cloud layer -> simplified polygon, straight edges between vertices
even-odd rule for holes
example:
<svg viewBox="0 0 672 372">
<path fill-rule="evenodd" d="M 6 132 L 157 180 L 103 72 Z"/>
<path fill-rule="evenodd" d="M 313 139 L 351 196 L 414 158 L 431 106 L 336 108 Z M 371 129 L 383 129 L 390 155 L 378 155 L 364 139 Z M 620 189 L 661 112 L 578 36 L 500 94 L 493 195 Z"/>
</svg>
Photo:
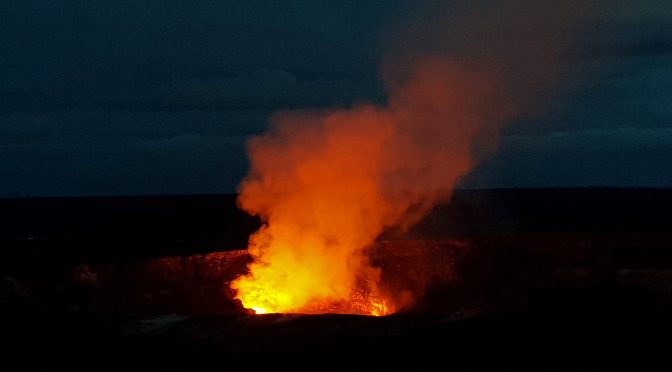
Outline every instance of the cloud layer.
<svg viewBox="0 0 672 372">
<path fill-rule="evenodd" d="M 169 1 L 71 1 L 8 0 L 0 3 L 3 18 L 0 35 L 0 179 L 0 196 L 234 192 L 247 167 L 243 147 L 244 137 L 264 131 L 269 113 L 288 108 L 345 107 L 356 101 L 386 101 L 377 73 L 378 61 L 392 49 L 387 39 L 436 2 L 301 1 L 273 4 L 261 1 L 198 1 L 187 4 Z M 503 147 L 473 176 L 475 186 L 512 185 L 537 186 L 557 185 L 672 186 L 670 171 L 649 167 L 645 162 L 669 164 L 669 153 L 649 133 L 670 128 L 672 94 L 672 5 L 665 1 L 616 0 L 577 35 L 579 45 L 564 56 L 563 63 L 584 77 L 542 115 L 518 121 L 506 129 Z M 611 160 L 607 149 L 572 137 L 596 129 L 610 140 L 589 137 L 594 141 L 618 144 L 616 137 L 639 138 L 632 161 Z M 541 180 L 533 166 L 538 159 L 544 159 L 544 169 L 572 167 L 561 162 L 571 159 L 578 168 L 597 155 L 603 156 L 606 162 L 589 173 L 550 173 Z M 570 157 L 557 156 L 553 146 L 546 145 L 555 132 L 565 132 Z M 485 5 L 503 9 L 501 21 L 506 19 L 507 2 L 481 1 Z M 638 176 L 628 179 L 611 176 L 627 169 Z M 523 149 L 536 152 L 518 156 L 510 155 Z M 470 2 L 454 1 L 451 6 L 458 8 Z M 524 148 L 522 137 L 536 145 Z"/>
</svg>

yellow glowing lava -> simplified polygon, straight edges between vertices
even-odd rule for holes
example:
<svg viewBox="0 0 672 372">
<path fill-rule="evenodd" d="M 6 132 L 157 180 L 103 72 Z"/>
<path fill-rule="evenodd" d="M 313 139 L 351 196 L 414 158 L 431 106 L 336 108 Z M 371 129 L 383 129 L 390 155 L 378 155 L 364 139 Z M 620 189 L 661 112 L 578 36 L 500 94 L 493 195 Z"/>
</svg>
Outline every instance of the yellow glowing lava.
<svg viewBox="0 0 672 372">
<path fill-rule="evenodd" d="M 355 245 L 343 240 L 343 243 L 320 244 L 318 239 L 307 234 L 297 235 L 293 234 L 293 229 L 285 229 L 278 225 L 264 227 L 252 237 L 250 244 L 250 253 L 256 260 L 249 265 L 249 273 L 238 278 L 232 282 L 232 288 L 236 290 L 236 298 L 240 300 L 245 308 L 253 310 L 256 314 L 275 313 L 339 313 L 381 316 L 393 312 L 392 308 L 378 290 L 377 284 L 380 273 L 378 269 L 371 267 L 363 255 L 359 254 L 357 249 L 351 247 Z M 258 252 L 264 252 L 262 257 Z"/>
<path fill-rule="evenodd" d="M 252 306 L 249 308 L 255 312 L 255 314 L 265 314 L 269 312 L 265 309 L 266 308 L 256 306 Z"/>
</svg>

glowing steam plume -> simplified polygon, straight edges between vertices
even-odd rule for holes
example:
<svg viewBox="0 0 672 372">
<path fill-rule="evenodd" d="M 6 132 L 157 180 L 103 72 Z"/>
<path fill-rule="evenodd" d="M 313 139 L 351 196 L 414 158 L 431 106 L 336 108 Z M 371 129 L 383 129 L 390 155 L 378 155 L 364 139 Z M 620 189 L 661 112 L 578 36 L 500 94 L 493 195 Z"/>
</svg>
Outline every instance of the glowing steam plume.
<svg viewBox="0 0 672 372">
<path fill-rule="evenodd" d="M 274 117 L 272 131 L 250 140 L 249 151 L 252 167 L 240 190 L 239 205 L 249 213 L 260 216 L 266 224 L 250 240 L 249 250 L 255 261 L 249 266 L 250 272 L 231 283 L 243 305 L 258 312 L 338 312 L 383 315 L 394 311 L 396 304 L 378 288 L 379 271 L 370 265 L 364 251 L 386 227 L 413 223 L 438 201 L 448 199 L 456 182 L 472 167 L 471 142 L 493 112 L 494 81 L 449 60 L 436 57 L 427 59 L 418 64 L 407 81 L 392 89 L 388 106 L 362 105 L 350 109 L 325 112 L 284 113 Z"/>
<path fill-rule="evenodd" d="M 254 260 L 249 266 L 249 274 L 239 277 L 231 285 L 244 306 L 257 312 L 354 313 L 374 315 L 388 314 L 403 306 L 398 296 L 386 292 L 379 284 L 380 271 L 368 262 L 366 250 L 387 227 L 412 225 L 425 215 L 436 203 L 449 200 L 455 185 L 483 155 L 494 148 L 500 127 L 520 112 L 522 107 L 538 106 L 537 97 L 548 96 L 561 72 L 557 62 L 567 46 L 575 21 L 589 14 L 586 4 L 597 4 L 593 0 L 553 3 L 523 0 L 452 2 L 448 8 L 428 9 L 390 40 L 395 40 L 383 67 L 389 98 L 385 105 L 362 104 L 348 109 L 317 112 L 286 112 L 275 115 L 269 132 L 249 141 L 250 172 L 240 187 L 239 205 L 251 214 L 260 216 L 265 225 L 250 238 L 249 250 Z"/>
</svg>

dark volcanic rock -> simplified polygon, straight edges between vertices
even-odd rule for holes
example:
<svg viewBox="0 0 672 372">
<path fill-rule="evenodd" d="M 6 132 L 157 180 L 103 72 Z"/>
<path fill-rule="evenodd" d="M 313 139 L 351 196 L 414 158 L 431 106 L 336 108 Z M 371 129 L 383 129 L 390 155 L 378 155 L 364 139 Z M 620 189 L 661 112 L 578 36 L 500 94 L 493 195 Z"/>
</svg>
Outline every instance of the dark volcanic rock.
<svg viewBox="0 0 672 372">
<path fill-rule="evenodd" d="M 180 257 L 173 257 L 107 264 L 80 265 L 73 270 L 69 290 L 77 295 L 73 305 L 80 309 L 88 309 L 96 313 L 148 316 L 174 313 L 191 315 L 202 314 L 245 314 L 238 301 L 232 299 L 233 294 L 229 287 L 230 281 L 247 271 L 246 265 L 252 260 L 245 250 Z M 381 268 L 382 273 L 381 286 L 392 296 L 409 303 L 421 297 L 429 283 L 439 284 L 458 283 L 460 278 L 456 263 L 471 254 L 471 242 L 455 240 L 427 241 L 400 241 L 384 241 L 371 247 L 370 254 L 373 264 Z"/>
</svg>

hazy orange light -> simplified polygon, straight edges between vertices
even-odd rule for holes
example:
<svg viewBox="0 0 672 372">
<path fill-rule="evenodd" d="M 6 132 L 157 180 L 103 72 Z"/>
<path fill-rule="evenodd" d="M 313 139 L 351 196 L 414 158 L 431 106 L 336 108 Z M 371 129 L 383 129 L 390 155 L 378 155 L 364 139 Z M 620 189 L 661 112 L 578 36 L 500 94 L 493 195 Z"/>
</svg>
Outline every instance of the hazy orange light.
<svg viewBox="0 0 672 372">
<path fill-rule="evenodd" d="M 345 110 L 282 113 L 274 117 L 272 131 L 252 139 L 249 144 L 251 171 L 240 187 L 239 205 L 253 215 L 259 215 L 265 225 L 250 238 L 249 251 L 254 260 L 249 266 L 249 273 L 233 281 L 231 286 L 245 307 L 259 313 L 293 312 L 310 313 L 353 313 L 379 316 L 395 312 L 399 308 L 394 295 L 380 288 L 380 270 L 370 265 L 366 250 L 387 226 L 412 224 L 424 215 L 437 201 L 449 199 L 455 182 L 472 167 L 471 143 L 486 118 L 479 111 L 491 92 L 490 81 L 479 77 L 462 66 L 440 58 L 432 58 L 420 63 L 407 81 L 391 89 L 388 106 L 362 105 Z"/>
</svg>

